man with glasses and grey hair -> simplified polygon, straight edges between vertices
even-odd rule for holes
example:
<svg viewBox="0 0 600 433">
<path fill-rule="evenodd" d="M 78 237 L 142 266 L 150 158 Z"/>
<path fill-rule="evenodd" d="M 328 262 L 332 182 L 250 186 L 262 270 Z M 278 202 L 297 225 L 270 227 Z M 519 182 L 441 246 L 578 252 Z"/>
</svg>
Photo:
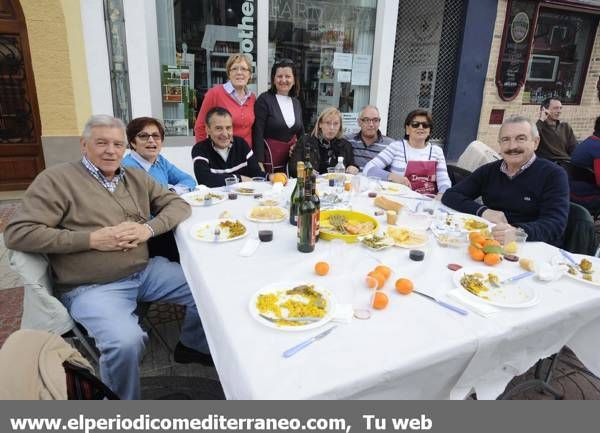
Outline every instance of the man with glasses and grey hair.
<svg viewBox="0 0 600 433">
<path fill-rule="evenodd" d="M 100 351 L 100 377 L 121 399 L 140 399 L 139 367 L 148 337 L 140 327 L 134 311 L 138 302 L 162 301 L 186 306 L 186 315 L 182 327 L 181 341 L 175 350 L 174 359 L 179 362 L 196 362 L 213 365 L 196 306 L 180 265 L 161 257 L 149 258 L 147 242 L 150 238 L 169 231 L 191 214 L 190 206 L 176 194 L 164 188 L 142 170 L 126 169 L 121 165 L 127 142 L 123 121 L 107 115 L 91 116 L 86 124 L 80 141 L 82 160 L 49 167 L 38 175 L 25 193 L 20 211 L 9 223 L 3 235 L 8 248 L 25 252 L 47 254 L 54 279 L 55 295 L 62 301 L 75 321 L 84 326 Z"/>
<path fill-rule="evenodd" d="M 561 167 L 545 159 L 536 157 L 535 152 L 538 147 L 540 138 L 537 128 L 527 117 L 517 115 L 507 118 L 503 123 L 499 132 L 499 143 L 502 160 L 492 162 L 482 166 L 458 184 L 446 190 L 442 198 L 444 204 L 455 210 L 480 216 L 496 224 L 492 230 L 493 237 L 502 242 L 510 241 L 519 228 L 527 234 L 527 241 L 541 241 L 557 246 L 561 246 L 569 211 L 569 189 L 567 175 Z M 482 202 L 474 201 L 481 196 Z"/>
<path fill-rule="evenodd" d="M 355 134 L 350 134 L 345 137 L 352 145 L 354 154 L 355 164 L 362 170 L 367 163 L 383 150 L 390 143 L 395 140 L 391 138 L 383 135 L 379 129 L 380 121 L 380 116 L 378 108 L 373 105 L 367 105 L 361 109 L 357 120 L 360 130 Z"/>
</svg>

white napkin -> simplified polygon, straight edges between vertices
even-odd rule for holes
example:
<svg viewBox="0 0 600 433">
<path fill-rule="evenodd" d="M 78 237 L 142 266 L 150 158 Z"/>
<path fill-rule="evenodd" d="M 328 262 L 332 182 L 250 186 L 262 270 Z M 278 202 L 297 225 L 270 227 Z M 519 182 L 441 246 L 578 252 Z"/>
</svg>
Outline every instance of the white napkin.
<svg viewBox="0 0 600 433">
<path fill-rule="evenodd" d="M 463 290 L 459 288 L 452 290 L 447 293 L 448 297 L 452 298 L 470 309 L 475 312 L 485 317 L 489 317 L 491 315 L 500 311 L 497 307 L 493 306 L 477 300 L 473 299 Z"/>
<path fill-rule="evenodd" d="M 241 249 L 239 253 L 240 255 L 244 257 L 248 257 L 252 255 L 257 249 L 260 243 L 260 240 L 253 238 L 248 238 Z"/>
<path fill-rule="evenodd" d="M 354 314 L 352 304 L 336 304 L 332 313 L 333 318 L 332 319 L 333 321 L 341 323 L 350 323 L 352 318 Z"/>
</svg>

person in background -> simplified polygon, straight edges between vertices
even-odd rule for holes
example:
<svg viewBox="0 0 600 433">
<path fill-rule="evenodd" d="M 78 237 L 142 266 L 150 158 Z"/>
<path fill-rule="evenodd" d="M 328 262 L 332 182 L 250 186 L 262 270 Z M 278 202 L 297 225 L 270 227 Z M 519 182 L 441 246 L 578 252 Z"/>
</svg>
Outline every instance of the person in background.
<svg viewBox="0 0 600 433">
<path fill-rule="evenodd" d="M 203 184 L 209 187 L 224 186 L 226 178 L 235 176 L 240 181 L 249 181 L 254 177 L 262 177 L 271 179 L 272 175 L 266 175 L 259 165 L 253 152 L 243 138 L 234 136 L 232 116 L 225 108 L 215 107 L 208 111 L 205 121 L 208 138 L 201 142 L 195 144 L 192 149 L 192 156 L 196 178 L 199 184 Z"/>
<path fill-rule="evenodd" d="M 248 84 L 252 76 L 252 65 L 246 54 L 238 53 L 230 56 L 225 64 L 229 80 L 224 84 L 216 85 L 207 92 L 203 100 L 200 111 L 197 117 L 194 129 L 196 142 L 204 141 L 207 137 L 205 121 L 206 115 L 213 107 L 221 107 L 226 109 L 231 113 L 235 135 L 243 138 L 251 149 L 253 145 L 252 129 L 255 118 L 254 114 L 255 94 L 248 89 Z"/>
<path fill-rule="evenodd" d="M 301 104 L 297 97 L 299 85 L 296 79 L 295 65 L 291 59 L 284 59 L 274 63 L 271 72 L 271 88 L 258 97 L 254 106 L 255 120 L 253 128 L 253 150 L 259 163 L 269 173 L 286 170 L 291 148 L 304 133 Z"/>
<path fill-rule="evenodd" d="M 383 180 L 403 184 L 422 194 L 436 194 L 445 192 L 451 185 L 442 148 L 432 144 L 428 141 L 430 137 L 433 125 L 430 113 L 426 110 L 418 109 L 410 112 L 405 119 L 405 138 L 399 141 L 395 141 L 390 144 L 381 152 L 365 165 L 363 173 L 368 176 L 375 176 Z"/>
<path fill-rule="evenodd" d="M 47 168 L 38 175 L 26 191 L 20 210 L 9 223 L 4 233 L 4 240 L 7 248 L 30 253 L 48 254 L 54 285 L 54 294 L 65 305 L 73 319 L 84 327 L 100 352 L 100 374 L 102 381 L 122 399 L 140 399 L 140 364 L 148 338 L 134 313 L 137 302 L 162 301 L 186 306 L 186 313 L 182 326 L 181 339 L 174 351 L 174 361 L 182 363 L 197 362 L 207 365 L 213 365 L 197 308 L 180 265 L 161 257 L 148 258 L 147 240 L 166 232 L 191 215 L 190 206 L 176 194 L 167 190 L 141 170 L 125 169 L 121 164 L 126 147 L 125 127 L 122 121 L 107 115 L 94 115 L 85 125 L 80 142 L 83 159 Z"/>
<path fill-rule="evenodd" d="M 196 185 L 194 178 L 183 171 L 179 169 L 160 154 L 164 140 L 164 128 L 161 122 L 157 119 L 149 117 L 139 117 L 129 122 L 126 129 L 128 143 L 132 150 L 130 154 L 123 159 L 123 166 L 128 167 L 139 168 L 145 171 L 156 180 L 160 184 L 177 193 L 182 194 L 194 189 Z"/>
<path fill-rule="evenodd" d="M 311 163 L 316 171 L 320 173 L 327 173 L 327 168 L 336 166 L 339 157 L 343 157 L 344 166 L 346 167 L 346 172 L 352 174 L 357 174 L 359 170 L 354 161 L 354 156 L 352 146 L 350 142 L 342 137 L 343 133 L 342 117 L 340 112 L 337 108 L 329 107 L 323 110 L 316 121 L 314 129 L 310 135 L 305 134 L 294 147 L 288 166 L 290 176 L 296 177 L 296 172 L 297 162 L 305 159 L 306 146 L 310 147 L 310 157 Z"/>
<path fill-rule="evenodd" d="M 387 145 L 394 141 L 392 138 L 383 135 L 379 129 L 380 121 L 379 109 L 373 105 L 367 105 L 361 109 L 357 122 L 360 129 L 356 134 L 350 134 L 344 137 L 352 144 L 356 164 L 362 170 L 366 164 L 370 161 L 379 153 L 385 149 Z"/>
<path fill-rule="evenodd" d="M 595 121 L 593 134 L 578 144 L 571 155 L 571 162 L 575 165 L 593 170 L 596 180 L 595 184 L 579 181 L 571 181 L 570 186 L 571 200 L 593 211 L 600 207 L 600 115 Z"/>
<path fill-rule="evenodd" d="M 553 161 L 565 160 L 569 160 L 571 155 L 577 144 L 577 140 L 571 127 L 567 122 L 560 122 L 559 118 L 562 110 L 562 104 L 560 100 L 551 97 L 544 100 L 540 107 L 540 117 L 536 124 L 540 137 L 540 143 L 536 152 L 537 156 Z"/>
<path fill-rule="evenodd" d="M 545 159 L 536 157 L 535 152 L 539 144 L 539 134 L 535 125 L 525 116 L 512 116 L 504 120 L 499 132 L 500 153 L 503 159 L 482 166 L 458 184 L 446 190 L 442 198 L 443 204 L 457 211 L 476 215 L 496 224 L 492 229 L 492 236 L 503 243 L 510 241 L 519 227 L 528 234 L 527 241 L 540 241 L 561 247 L 569 211 L 569 187 L 566 173 L 560 166 Z M 475 201 L 478 197 L 482 198 L 482 203 Z"/>
</svg>

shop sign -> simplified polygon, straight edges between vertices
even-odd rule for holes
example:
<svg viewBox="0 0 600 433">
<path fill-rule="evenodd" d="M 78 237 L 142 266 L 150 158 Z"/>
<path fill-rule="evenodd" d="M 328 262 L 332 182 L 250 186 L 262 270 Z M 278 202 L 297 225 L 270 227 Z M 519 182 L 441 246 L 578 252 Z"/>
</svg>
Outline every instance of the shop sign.
<svg viewBox="0 0 600 433">
<path fill-rule="evenodd" d="M 525 81 L 531 43 L 533 38 L 533 31 L 537 8 L 537 3 L 526 0 L 509 0 L 506 17 L 496 75 L 496 83 L 500 98 L 506 101 L 513 100 L 518 94 Z"/>
<path fill-rule="evenodd" d="M 246 0 L 241 3 L 241 23 L 239 23 L 237 27 L 239 32 L 238 34 L 240 41 L 240 51 L 248 56 L 254 68 L 256 65 L 255 59 L 256 49 L 256 9 L 254 0 Z M 232 3 L 240 3 L 236 2 L 230 2 L 229 8 L 233 6 Z"/>
</svg>

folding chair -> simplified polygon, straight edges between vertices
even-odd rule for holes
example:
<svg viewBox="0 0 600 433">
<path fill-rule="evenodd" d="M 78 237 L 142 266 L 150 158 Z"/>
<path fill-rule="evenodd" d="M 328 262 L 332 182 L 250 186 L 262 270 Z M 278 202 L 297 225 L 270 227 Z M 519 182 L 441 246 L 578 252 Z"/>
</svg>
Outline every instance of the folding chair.
<svg viewBox="0 0 600 433">
<path fill-rule="evenodd" d="M 21 321 L 21 329 L 32 329 L 45 331 L 69 338 L 73 335 L 76 340 L 81 344 L 87 356 L 93 361 L 96 370 L 99 364 L 97 352 L 88 341 L 86 337 L 73 320 L 64 306 L 52 293 L 53 285 L 49 272 L 49 263 L 47 257 L 42 254 L 27 253 L 9 250 L 8 255 L 10 268 L 20 275 L 24 283 L 24 290 L 23 313 Z"/>
<path fill-rule="evenodd" d="M 447 164 L 447 171 L 452 184 L 455 185 L 471 174 L 471 172 L 458 166 L 450 164 Z"/>
</svg>

